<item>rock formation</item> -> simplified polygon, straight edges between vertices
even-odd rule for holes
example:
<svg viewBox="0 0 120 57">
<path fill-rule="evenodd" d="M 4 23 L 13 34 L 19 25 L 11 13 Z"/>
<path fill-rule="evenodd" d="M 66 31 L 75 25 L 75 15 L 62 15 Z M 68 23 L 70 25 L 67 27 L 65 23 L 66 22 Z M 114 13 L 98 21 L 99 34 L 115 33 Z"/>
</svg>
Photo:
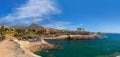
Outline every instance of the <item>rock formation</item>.
<svg viewBox="0 0 120 57">
<path fill-rule="evenodd" d="M 54 40 L 86 40 L 98 38 L 105 38 L 102 36 L 98 36 L 94 34 L 90 35 L 61 35 L 54 37 L 48 37 L 43 39 Z"/>
<path fill-rule="evenodd" d="M 24 38 L 20 38 L 20 40 L 19 40 L 16 38 L 11 36 L 11 34 L 7 34 L 6 36 L 5 34 L 6 39 L 0 42 L 0 57 L 41 57 L 36 55 L 33 53 L 46 49 L 57 49 L 60 47 L 55 45 L 54 45 L 47 42 L 42 39 L 37 41 L 36 40 L 34 41 L 34 37 L 36 36 L 32 37 L 34 36 L 30 37 L 30 36 L 27 38 L 22 37 Z M 40 39 L 36 37 L 35 39 Z M 33 41 L 29 41 L 29 40 L 33 40 Z"/>
<path fill-rule="evenodd" d="M 48 49 L 59 49 L 60 47 L 56 45 L 51 44 L 43 40 L 35 42 L 23 41 L 19 40 L 15 39 L 17 40 L 14 39 L 14 41 L 15 41 L 21 45 L 21 47 L 26 49 L 30 50 L 30 51 L 35 53 L 36 52 Z"/>
<path fill-rule="evenodd" d="M 21 47 L 20 46 L 17 42 L 9 40 L 5 40 L 1 42 L 0 45 L 0 57 L 40 57 L 42 56 L 38 56 L 34 54 L 28 50 Z"/>
</svg>

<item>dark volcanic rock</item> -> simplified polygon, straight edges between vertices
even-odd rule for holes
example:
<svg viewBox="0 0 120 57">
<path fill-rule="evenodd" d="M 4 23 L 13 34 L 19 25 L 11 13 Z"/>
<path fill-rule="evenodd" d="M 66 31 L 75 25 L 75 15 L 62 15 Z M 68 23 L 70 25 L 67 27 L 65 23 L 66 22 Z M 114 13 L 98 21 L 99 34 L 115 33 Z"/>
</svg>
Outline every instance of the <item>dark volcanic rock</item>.
<svg viewBox="0 0 120 57">
<path fill-rule="evenodd" d="M 41 40 L 39 35 L 25 35 L 23 36 L 18 38 L 18 40 L 28 41 L 32 42 L 39 41 Z"/>
</svg>

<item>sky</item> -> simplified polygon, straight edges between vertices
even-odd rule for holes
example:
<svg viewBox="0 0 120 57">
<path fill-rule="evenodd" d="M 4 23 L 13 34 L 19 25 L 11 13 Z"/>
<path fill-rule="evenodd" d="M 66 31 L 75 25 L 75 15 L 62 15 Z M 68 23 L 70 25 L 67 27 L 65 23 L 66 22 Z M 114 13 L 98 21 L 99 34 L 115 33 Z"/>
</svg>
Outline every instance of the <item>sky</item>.
<svg viewBox="0 0 120 57">
<path fill-rule="evenodd" d="M 9 0 L 11 1 L 5 0 L 0 0 L 0 24 L 3 25 L 10 25 L 8 26 L 18 25 L 27 26 L 33 23 L 47 27 L 55 28 L 60 29 L 64 29 L 75 30 L 75 29 L 80 27 L 85 28 L 85 30 L 89 31 L 98 32 L 115 32 L 120 33 L 120 0 Z"/>
</svg>

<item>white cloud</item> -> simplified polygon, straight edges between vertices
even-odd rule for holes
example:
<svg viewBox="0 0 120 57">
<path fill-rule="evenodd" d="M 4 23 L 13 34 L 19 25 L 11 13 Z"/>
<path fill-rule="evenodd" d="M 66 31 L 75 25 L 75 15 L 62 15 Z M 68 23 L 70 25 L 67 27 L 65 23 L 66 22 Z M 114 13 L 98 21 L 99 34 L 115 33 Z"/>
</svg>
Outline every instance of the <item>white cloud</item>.
<svg viewBox="0 0 120 57">
<path fill-rule="evenodd" d="M 65 29 L 70 30 L 77 30 L 75 29 L 83 26 L 83 24 L 72 25 L 70 22 L 56 21 L 57 22 L 50 23 L 42 26 L 53 28 L 60 29 L 64 29 L 67 30 Z"/>
<path fill-rule="evenodd" d="M 53 28 L 60 29 L 64 29 L 68 26 L 67 25 L 71 24 L 68 22 L 62 22 L 56 21 L 58 22 L 53 22 L 42 26 Z"/>
<path fill-rule="evenodd" d="M 78 25 L 80 24 L 76 25 L 71 25 L 71 23 L 69 22 L 58 21 L 54 21 L 49 18 L 51 15 L 52 14 L 57 14 L 62 12 L 58 9 L 56 4 L 54 0 L 28 0 L 27 2 L 19 7 L 15 8 L 13 13 L 11 13 L 6 16 L 2 18 L 0 18 L 0 24 L 11 25 L 28 25 L 32 23 L 37 23 L 42 22 L 42 20 L 46 19 L 46 18 L 50 20 L 48 21 L 52 22 L 44 25 L 43 26 L 52 28 L 61 29 L 67 29 L 72 30 L 81 26 L 82 26 L 82 24 Z"/>
<path fill-rule="evenodd" d="M 45 19 L 43 18 L 47 18 L 45 17 L 52 15 L 50 14 L 55 14 L 60 13 L 60 10 L 57 8 L 54 0 L 29 0 L 26 2 L 27 3 L 20 6 L 21 7 L 16 8 L 14 12 L 9 14 L 6 16 L 2 18 L 0 18 L 1 22 L 0 20 L 0 23 L 8 25 L 12 25 L 16 24 L 23 25 L 28 25 L 28 24 L 41 22 L 41 21 Z"/>
</svg>

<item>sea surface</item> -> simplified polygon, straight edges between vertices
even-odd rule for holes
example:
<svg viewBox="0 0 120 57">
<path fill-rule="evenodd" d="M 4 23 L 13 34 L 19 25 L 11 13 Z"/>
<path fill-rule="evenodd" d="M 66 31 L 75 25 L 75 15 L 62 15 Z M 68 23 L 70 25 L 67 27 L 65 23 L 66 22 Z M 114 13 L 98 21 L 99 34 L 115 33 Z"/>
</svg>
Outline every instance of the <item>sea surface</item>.
<svg viewBox="0 0 120 57">
<path fill-rule="evenodd" d="M 38 52 L 37 54 L 44 57 L 115 57 L 119 55 L 120 55 L 120 34 L 116 34 L 118 33 L 114 34 L 103 34 L 108 37 L 106 38 L 100 39 L 86 40 L 49 40 L 48 42 L 62 46 L 61 47 L 61 49 L 59 50 L 45 50 L 41 52 Z"/>
</svg>

